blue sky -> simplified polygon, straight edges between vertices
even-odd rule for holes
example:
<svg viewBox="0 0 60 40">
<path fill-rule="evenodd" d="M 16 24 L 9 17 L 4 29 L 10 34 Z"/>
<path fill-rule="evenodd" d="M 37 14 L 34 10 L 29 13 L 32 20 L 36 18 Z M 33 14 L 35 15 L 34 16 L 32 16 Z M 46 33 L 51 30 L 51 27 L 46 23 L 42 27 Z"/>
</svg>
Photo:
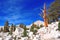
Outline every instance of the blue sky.
<svg viewBox="0 0 60 40">
<path fill-rule="evenodd" d="M 3 26 L 6 20 L 8 20 L 10 24 L 12 23 L 16 25 L 20 24 L 21 23 L 26 24 L 24 25 L 28 25 L 36 21 L 37 20 L 42 20 L 43 22 L 43 17 L 42 19 L 39 15 L 41 12 L 40 8 L 43 8 L 44 2 L 46 3 L 47 7 L 48 8 L 53 1 L 54 3 L 54 0 L 0 0 L 0 26 Z"/>
</svg>

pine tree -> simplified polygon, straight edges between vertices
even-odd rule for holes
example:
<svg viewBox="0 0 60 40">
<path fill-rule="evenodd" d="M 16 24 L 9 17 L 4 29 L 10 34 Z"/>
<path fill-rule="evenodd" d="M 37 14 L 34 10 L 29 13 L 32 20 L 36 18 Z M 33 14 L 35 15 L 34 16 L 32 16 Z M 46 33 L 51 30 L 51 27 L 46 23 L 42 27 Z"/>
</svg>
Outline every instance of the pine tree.
<svg viewBox="0 0 60 40">
<path fill-rule="evenodd" d="M 19 26 L 19 27 L 24 28 L 24 24 L 22 22 Z"/>
<path fill-rule="evenodd" d="M 16 25 L 14 25 L 14 32 L 16 29 Z"/>
<path fill-rule="evenodd" d="M 34 30 L 33 34 L 35 35 L 37 31 L 38 30 Z"/>
<path fill-rule="evenodd" d="M 12 23 L 9 34 L 13 35 L 12 34 L 12 32 L 15 31 L 16 27 L 15 29 L 14 23 L 13 25 Z"/>
<path fill-rule="evenodd" d="M 40 27 L 38 26 L 35 28 L 40 29 Z"/>
<path fill-rule="evenodd" d="M 23 35 L 25 38 L 27 35 L 26 26 L 24 26 L 24 30 Z"/>
<path fill-rule="evenodd" d="M 6 21 L 4 27 L 4 32 L 9 32 L 9 25 L 8 21 Z"/>
<path fill-rule="evenodd" d="M 58 27 L 59 32 L 60 30 L 60 22 L 59 20 Z"/>
<path fill-rule="evenodd" d="M 30 31 L 34 32 L 32 31 L 34 31 L 34 26 L 35 28 L 34 24 L 33 24 L 30 29 Z"/>
<path fill-rule="evenodd" d="M 13 24 L 11 26 L 11 30 L 14 31 L 15 31 L 16 26 Z"/>
<path fill-rule="evenodd" d="M 0 31 L 1 32 L 3 32 L 3 28 L 1 26 Z"/>
<path fill-rule="evenodd" d="M 40 28 L 44 26 L 42 25 L 41 23 Z"/>
<path fill-rule="evenodd" d="M 14 25 L 12 23 L 9 34 L 13 35 L 12 34 Z"/>
<path fill-rule="evenodd" d="M 58 17 L 60 16 L 60 0 L 55 0 L 51 5 L 48 11 L 50 13 L 48 15 L 49 21 L 58 21 Z"/>
<path fill-rule="evenodd" d="M 35 30 L 40 28 L 33 23 L 30 29 L 30 31 L 32 31 L 34 35 L 36 34 L 37 30 Z"/>
</svg>

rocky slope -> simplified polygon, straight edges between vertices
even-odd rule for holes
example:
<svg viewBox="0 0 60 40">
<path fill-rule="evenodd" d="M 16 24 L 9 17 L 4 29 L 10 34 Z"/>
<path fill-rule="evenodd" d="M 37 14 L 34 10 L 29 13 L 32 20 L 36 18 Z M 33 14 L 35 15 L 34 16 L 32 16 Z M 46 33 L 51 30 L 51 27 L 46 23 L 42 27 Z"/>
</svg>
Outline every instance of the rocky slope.
<svg viewBox="0 0 60 40">
<path fill-rule="evenodd" d="M 60 31 L 57 30 L 58 26 L 58 22 L 54 22 L 50 24 L 49 23 L 48 27 L 44 28 L 46 27 L 43 27 L 37 30 L 37 31 L 36 35 L 32 34 L 34 33 L 29 30 L 27 30 L 27 35 L 29 36 L 25 37 L 22 37 L 24 29 L 19 27 L 17 27 L 15 31 L 14 31 L 12 35 L 11 35 L 7 32 L 8 33 L 0 32 L 0 40 L 60 40 Z M 43 22 L 38 20 L 39 21 L 34 22 L 34 24 L 39 25 L 43 24 Z M 28 26 L 26 26 L 30 28 L 32 24 Z"/>
</svg>

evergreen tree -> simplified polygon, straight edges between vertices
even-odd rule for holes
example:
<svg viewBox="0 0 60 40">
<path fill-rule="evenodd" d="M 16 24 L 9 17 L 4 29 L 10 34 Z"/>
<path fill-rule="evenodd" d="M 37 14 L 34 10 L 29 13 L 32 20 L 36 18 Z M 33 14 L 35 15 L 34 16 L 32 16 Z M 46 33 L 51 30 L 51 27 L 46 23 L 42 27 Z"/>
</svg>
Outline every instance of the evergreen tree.
<svg viewBox="0 0 60 40">
<path fill-rule="evenodd" d="M 0 32 L 3 32 L 3 28 L 0 28 Z"/>
<path fill-rule="evenodd" d="M 35 35 L 37 31 L 38 30 L 34 30 L 33 34 Z"/>
<path fill-rule="evenodd" d="M 11 30 L 14 31 L 15 31 L 16 27 L 13 23 L 11 26 Z"/>
<path fill-rule="evenodd" d="M 15 26 L 12 24 L 10 30 L 9 34 L 13 35 L 12 34 L 12 33 L 14 29 L 13 27 Z"/>
<path fill-rule="evenodd" d="M 19 26 L 19 27 L 24 28 L 25 25 L 21 23 Z"/>
<path fill-rule="evenodd" d="M 48 11 L 50 13 L 48 15 L 49 21 L 58 21 L 58 17 L 60 16 L 60 0 L 55 0 L 51 5 Z"/>
<path fill-rule="evenodd" d="M 3 32 L 3 28 L 1 28 L 1 32 Z"/>
<path fill-rule="evenodd" d="M 40 27 L 38 26 L 35 28 L 40 29 Z"/>
<path fill-rule="evenodd" d="M 4 27 L 4 32 L 9 32 L 9 25 L 8 21 L 6 21 Z"/>
<path fill-rule="evenodd" d="M 10 33 L 8 33 L 12 35 L 12 32 L 15 31 L 16 28 L 15 28 L 14 24 L 12 24 L 10 29 Z"/>
<path fill-rule="evenodd" d="M 16 40 L 17 37 L 15 35 L 14 40 Z"/>
<path fill-rule="evenodd" d="M 30 29 L 30 31 L 34 32 L 32 31 L 34 31 L 34 26 L 35 28 L 34 24 L 33 24 Z"/>
<path fill-rule="evenodd" d="M 14 25 L 14 32 L 16 29 L 16 25 Z"/>
<path fill-rule="evenodd" d="M 42 25 L 41 23 L 40 28 L 44 26 Z"/>
<path fill-rule="evenodd" d="M 26 26 L 24 26 L 24 30 L 23 35 L 25 38 L 27 35 Z"/>
<path fill-rule="evenodd" d="M 59 32 L 60 30 L 60 22 L 59 20 L 58 27 Z"/>
<path fill-rule="evenodd" d="M 33 23 L 30 29 L 30 31 L 32 31 L 34 35 L 36 34 L 37 30 L 38 29 L 40 28 Z"/>
</svg>

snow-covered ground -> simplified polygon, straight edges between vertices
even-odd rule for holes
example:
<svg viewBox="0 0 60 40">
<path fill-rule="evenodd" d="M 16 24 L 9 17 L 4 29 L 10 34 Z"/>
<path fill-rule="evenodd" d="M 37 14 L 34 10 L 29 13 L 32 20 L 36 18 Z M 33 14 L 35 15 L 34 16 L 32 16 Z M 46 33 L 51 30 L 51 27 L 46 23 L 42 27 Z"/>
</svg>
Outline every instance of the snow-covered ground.
<svg viewBox="0 0 60 40">
<path fill-rule="evenodd" d="M 58 22 L 54 22 L 50 24 L 49 23 L 48 27 L 43 27 L 39 29 L 38 30 L 36 34 L 37 35 L 32 34 L 34 33 L 29 30 L 26 31 L 28 31 L 27 35 L 28 33 L 28 37 L 22 37 L 24 29 L 19 27 L 17 27 L 15 31 L 14 31 L 12 35 L 11 35 L 7 32 L 8 33 L 0 32 L 0 40 L 60 40 L 60 31 L 57 30 L 58 26 Z M 38 25 L 43 24 L 43 22 L 41 21 L 36 21 L 35 24 Z M 32 25 L 29 25 L 29 29 L 30 27 Z"/>
</svg>

